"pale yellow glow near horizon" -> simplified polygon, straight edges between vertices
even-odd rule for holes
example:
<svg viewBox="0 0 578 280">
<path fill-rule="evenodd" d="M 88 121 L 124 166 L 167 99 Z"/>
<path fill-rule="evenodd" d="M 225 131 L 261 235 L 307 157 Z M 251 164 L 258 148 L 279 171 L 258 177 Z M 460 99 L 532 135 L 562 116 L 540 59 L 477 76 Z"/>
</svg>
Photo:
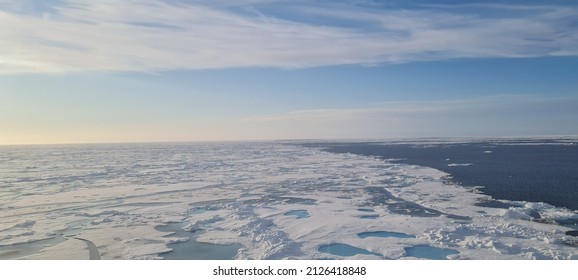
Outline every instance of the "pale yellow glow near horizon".
<svg viewBox="0 0 578 280">
<path fill-rule="evenodd" d="M 308 127 L 300 127 L 296 124 L 266 123 L 256 123 L 233 120 L 203 121 L 172 123 L 149 123 L 114 125 L 106 125 L 31 127 L 16 127 L 0 129 L 0 145 L 65 144 L 98 143 L 163 142 L 212 141 L 244 141 L 275 140 L 305 138 L 315 132 L 322 132 L 323 130 L 316 126 Z"/>
</svg>

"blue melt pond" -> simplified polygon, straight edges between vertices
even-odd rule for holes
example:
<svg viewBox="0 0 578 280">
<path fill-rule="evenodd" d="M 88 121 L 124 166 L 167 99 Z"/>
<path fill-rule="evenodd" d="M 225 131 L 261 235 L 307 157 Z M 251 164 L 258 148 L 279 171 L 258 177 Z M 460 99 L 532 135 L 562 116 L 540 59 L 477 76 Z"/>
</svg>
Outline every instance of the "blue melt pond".
<svg viewBox="0 0 578 280">
<path fill-rule="evenodd" d="M 243 247 L 239 244 L 215 244 L 196 241 L 197 234 L 181 229 L 186 224 L 182 222 L 180 223 L 173 223 L 163 226 L 157 226 L 156 229 L 163 232 L 174 232 L 171 236 L 182 237 L 188 237 L 187 241 L 169 244 L 168 247 L 172 249 L 172 251 L 159 254 L 159 256 L 167 260 L 230 260 L 234 259 L 239 250 Z"/>
<path fill-rule="evenodd" d="M 379 218 L 379 215 L 363 215 L 361 216 L 360 217 L 360 218 L 365 219 L 375 219 Z"/>
<path fill-rule="evenodd" d="M 363 232 L 358 234 L 359 238 L 376 237 L 381 237 L 386 238 L 390 237 L 395 238 L 416 238 L 414 237 L 416 236 L 403 233 L 394 232 L 382 231 L 376 231 L 372 232 Z"/>
<path fill-rule="evenodd" d="M 418 245 L 406 248 L 405 249 L 408 256 L 419 258 L 435 260 L 446 260 L 448 256 L 454 254 L 458 254 L 459 251 L 434 247 L 427 245 Z"/>
<path fill-rule="evenodd" d="M 372 209 L 361 208 L 356 210 L 359 210 L 357 211 L 366 212 L 376 212 Z"/>
<path fill-rule="evenodd" d="M 302 218 L 306 218 L 310 216 L 307 210 L 293 210 L 284 214 L 284 215 L 289 216 L 296 216 L 298 220 L 299 219 Z"/>
<path fill-rule="evenodd" d="M 207 209 L 201 208 L 196 208 L 189 210 L 189 214 L 199 214 L 203 213 L 207 211 Z"/>
<path fill-rule="evenodd" d="M 341 243 L 335 243 L 327 245 L 323 245 L 318 248 L 318 251 L 335 255 L 347 257 L 352 256 L 359 254 L 372 255 L 383 257 L 383 255 L 369 251 L 364 249 Z"/>
</svg>

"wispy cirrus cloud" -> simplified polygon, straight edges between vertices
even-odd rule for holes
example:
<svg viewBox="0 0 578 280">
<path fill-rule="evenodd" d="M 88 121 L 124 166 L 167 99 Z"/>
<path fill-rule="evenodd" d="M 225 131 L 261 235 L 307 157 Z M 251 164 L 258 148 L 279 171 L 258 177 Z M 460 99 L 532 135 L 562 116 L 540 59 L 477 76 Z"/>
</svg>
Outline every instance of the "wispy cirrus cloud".
<svg viewBox="0 0 578 280">
<path fill-rule="evenodd" d="M 350 137 L 390 137 L 397 136 L 412 137 L 457 135 L 468 136 L 494 135 L 498 136 L 521 135 L 536 135 L 554 133 L 548 128 L 555 128 L 569 135 L 578 133 L 573 120 L 578 118 L 578 112 L 574 109 L 578 104 L 578 97 L 552 97 L 532 95 L 511 95 L 509 96 L 494 96 L 465 99 L 418 101 L 385 102 L 362 108 L 331 108 L 295 111 L 265 116 L 261 116 L 243 119 L 240 123 L 251 124 L 267 124 L 274 130 L 277 126 L 284 129 L 291 128 L 302 133 L 304 138 Z"/>
<path fill-rule="evenodd" d="M 297 68 L 347 64 L 374 64 L 467 58 L 559 56 L 578 56 L 577 8 L 558 6 L 535 6 L 530 9 L 524 6 L 500 5 L 486 6 L 483 13 L 466 6 L 460 8 L 419 6 L 413 9 L 371 8 L 346 3 L 297 1 L 249 0 L 232 3 L 227 1 L 170 1 L 166 0 L 116 1 L 63 0 L 43 2 L 42 7 L 31 5 L 10 5 L 8 0 L 0 3 L 0 73 L 57 73 L 77 71 L 153 71 L 255 67 Z"/>
</svg>

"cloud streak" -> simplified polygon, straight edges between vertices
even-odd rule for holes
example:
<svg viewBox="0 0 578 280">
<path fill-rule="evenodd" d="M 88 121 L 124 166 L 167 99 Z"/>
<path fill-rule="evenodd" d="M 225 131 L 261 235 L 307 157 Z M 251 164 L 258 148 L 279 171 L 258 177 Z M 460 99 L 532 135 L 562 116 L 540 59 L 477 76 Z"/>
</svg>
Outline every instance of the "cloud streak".
<svg viewBox="0 0 578 280">
<path fill-rule="evenodd" d="M 362 137 L 413 137 L 436 136 L 484 136 L 538 135 L 552 132 L 547 128 L 555 128 L 569 135 L 578 133 L 573 120 L 578 118 L 578 114 L 574 108 L 578 105 L 578 97 L 552 97 L 529 95 L 515 96 L 496 96 L 467 99 L 424 101 L 387 102 L 364 108 L 334 108 L 294 111 L 280 114 L 242 119 L 241 123 L 267 125 L 272 128 L 280 127 L 284 129 L 291 128 L 295 131 L 302 131 L 303 138 L 319 138 L 342 137 L 347 138 Z"/>
<path fill-rule="evenodd" d="M 195 1 L 191 2 L 150 0 L 136 1 L 111 1 L 69 0 L 58 3 L 43 12 L 27 13 L 21 8 L 8 7 L 4 0 L 0 4 L 0 74 L 27 73 L 57 73 L 81 71 L 156 71 L 253 67 L 298 68 L 350 64 L 370 65 L 388 63 L 469 58 L 506 57 L 578 56 L 578 36 L 575 25 L 578 18 L 578 9 L 572 7 L 548 6 L 523 7 L 498 5 L 485 7 L 486 13 L 479 13 L 466 6 L 461 8 L 423 7 L 409 10 L 368 8 L 331 2 L 312 5 L 298 1 L 288 4 L 283 1 L 240 1 L 234 7 L 221 1 Z M 268 13 L 277 3 L 284 3 L 285 12 Z M 323 19 L 311 22 L 310 18 Z"/>
<path fill-rule="evenodd" d="M 545 109 L 558 108 L 563 111 L 565 107 L 569 112 L 574 105 L 578 104 L 578 98 L 562 97 L 549 97 L 533 95 L 505 95 L 503 96 L 492 96 L 467 99 L 439 100 L 411 101 L 401 101 L 383 102 L 360 108 L 335 108 L 300 110 L 268 116 L 247 118 L 242 120 L 248 122 L 264 122 L 289 120 L 294 121 L 305 121 L 328 122 L 352 120 L 386 119 L 390 117 L 410 117 L 453 115 L 487 115 L 491 113 L 507 114 L 524 107 L 526 113 L 535 114 L 539 108 Z"/>
</svg>

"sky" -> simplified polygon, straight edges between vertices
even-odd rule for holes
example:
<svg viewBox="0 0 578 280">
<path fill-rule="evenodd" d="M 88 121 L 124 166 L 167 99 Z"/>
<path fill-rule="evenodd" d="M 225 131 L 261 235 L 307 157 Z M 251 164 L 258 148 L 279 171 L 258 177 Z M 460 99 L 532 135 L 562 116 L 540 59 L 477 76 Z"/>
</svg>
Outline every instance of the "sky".
<svg viewBox="0 0 578 280">
<path fill-rule="evenodd" d="M 0 144 L 26 144 L 303 139 L 379 139 L 421 137 L 485 137 L 578 135 L 578 1 L 537 0 L 533 1 L 367 0 L 239 0 L 235 1 L 169 0 L 0 0 Z"/>
</svg>

